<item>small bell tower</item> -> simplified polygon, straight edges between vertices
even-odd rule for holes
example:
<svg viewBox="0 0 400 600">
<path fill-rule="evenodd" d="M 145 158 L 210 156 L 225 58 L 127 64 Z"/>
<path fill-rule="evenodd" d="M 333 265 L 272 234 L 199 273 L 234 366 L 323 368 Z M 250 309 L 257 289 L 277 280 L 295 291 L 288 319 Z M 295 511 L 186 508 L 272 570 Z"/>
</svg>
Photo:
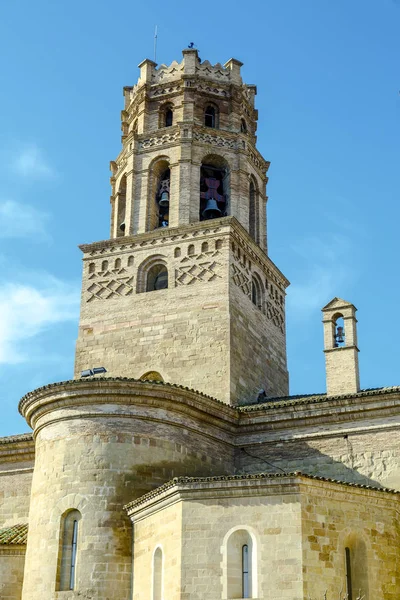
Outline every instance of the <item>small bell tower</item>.
<svg viewBox="0 0 400 600">
<path fill-rule="evenodd" d="M 357 320 L 355 314 L 357 310 L 354 305 L 336 297 L 322 309 L 324 330 L 324 348 L 326 367 L 327 396 L 356 393 L 360 390 L 357 339 Z"/>
<path fill-rule="evenodd" d="M 289 283 L 267 255 L 266 189 L 269 164 L 256 149 L 257 111 L 255 107 L 256 86 L 242 83 L 241 62 L 231 58 L 224 66 L 200 60 L 196 48 L 184 49 L 182 62 L 158 66 L 148 58 L 140 64 L 140 75 L 136 86 L 124 88 L 124 108 L 122 112 L 122 150 L 111 166 L 111 227 L 109 240 L 83 245 L 84 265 L 80 328 L 76 356 L 76 375 L 99 364 L 104 365 L 109 375 L 139 378 L 151 370 L 167 381 L 191 387 L 230 403 L 255 402 L 259 390 L 264 388 L 268 397 L 288 394 L 285 329 L 285 289 Z"/>
</svg>

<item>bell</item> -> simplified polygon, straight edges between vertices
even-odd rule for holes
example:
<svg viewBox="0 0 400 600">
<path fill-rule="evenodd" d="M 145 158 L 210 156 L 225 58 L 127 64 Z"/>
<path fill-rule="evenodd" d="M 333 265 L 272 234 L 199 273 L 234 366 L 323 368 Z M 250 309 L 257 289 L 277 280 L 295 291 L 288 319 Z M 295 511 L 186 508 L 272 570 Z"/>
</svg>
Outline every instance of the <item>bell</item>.
<svg viewBox="0 0 400 600">
<path fill-rule="evenodd" d="M 336 339 L 337 343 L 344 343 L 344 329 L 342 326 L 338 326 L 337 329 Z"/>
<path fill-rule="evenodd" d="M 209 199 L 203 212 L 202 215 L 204 219 L 210 219 L 217 218 L 222 216 L 222 211 L 218 208 L 217 201 L 214 199 Z"/>
<path fill-rule="evenodd" d="M 123 232 L 125 231 L 125 221 L 123 222 L 119 225 L 119 229 Z"/>
<path fill-rule="evenodd" d="M 160 198 L 159 202 L 159 206 L 162 207 L 168 207 L 169 205 L 169 194 L 167 191 L 163 191 Z"/>
</svg>

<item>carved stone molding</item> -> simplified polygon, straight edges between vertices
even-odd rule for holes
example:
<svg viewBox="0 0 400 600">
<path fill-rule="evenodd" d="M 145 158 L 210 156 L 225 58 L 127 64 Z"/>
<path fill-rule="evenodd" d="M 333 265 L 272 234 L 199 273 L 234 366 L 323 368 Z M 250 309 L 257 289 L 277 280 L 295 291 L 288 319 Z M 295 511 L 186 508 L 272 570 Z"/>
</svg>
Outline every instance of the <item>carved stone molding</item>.
<svg viewBox="0 0 400 600">
<path fill-rule="evenodd" d="M 216 252 L 217 253 L 203 253 L 196 256 L 185 257 L 180 261 L 180 265 L 175 270 L 175 285 L 177 286 L 194 284 L 199 281 L 202 282 L 209 282 L 221 277 L 219 273 L 221 266 L 219 262 L 209 259 L 220 253 Z"/>
<path fill-rule="evenodd" d="M 237 149 L 237 141 L 234 139 L 227 138 L 220 136 L 201 132 L 197 131 L 193 131 L 193 139 L 200 142 L 205 143 L 219 147 L 233 149 Z"/>
<path fill-rule="evenodd" d="M 160 135 L 155 135 L 140 142 L 140 147 L 143 149 L 147 149 L 175 142 L 179 137 L 179 130 L 175 130 L 174 132 L 168 133 L 164 133 Z"/>
</svg>

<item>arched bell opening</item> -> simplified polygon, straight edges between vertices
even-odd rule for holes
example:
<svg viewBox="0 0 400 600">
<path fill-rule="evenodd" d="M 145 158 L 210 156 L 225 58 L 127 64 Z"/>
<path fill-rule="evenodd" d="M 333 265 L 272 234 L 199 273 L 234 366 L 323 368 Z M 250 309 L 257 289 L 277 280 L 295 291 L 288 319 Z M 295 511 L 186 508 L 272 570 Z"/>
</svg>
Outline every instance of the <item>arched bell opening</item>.
<svg viewBox="0 0 400 600">
<path fill-rule="evenodd" d="M 208 103 L 205 108 L 204 113 L 204 126 L 212 128 L 219 128 L 219 113 L 218 106 L 212 103 Z"/>
<path fill-rule="evenodd" d="M 208 155 L 203 159 L 200 171 L 200 200 L 199 219 L 200 221 L 218 218 L 229 215 L 230 177 L 230 171 L 228 163 L 223 157 L 216 155 Z"/>
<path fill-rule="evenodd" d="M 147 226 L 147 230 L 152 230 L 161 227 L 169 227 L 169 210 L 170 196 L 171 176 L 169 162 L 165 159 L 161 159 L 156 161 L 152 167 L 150 173 L 150 188 L 148 212 Z"/>
<path fill-rule="evenodd" d="M 343 316 L 341 313 L 338 313 L 333 316 L 332 323 L 333 345 L 334 348 L 343 347 L 346 345 L 345 338 L 345 328 Z"/>
<path fill-rule="evenodd" d="M 117 195 L 117 208 L 116 206 L 117 214 L 117 220 L 116 237 L 120 237 L 125 235 L 126 225 L 125 219 L 126 215 L 126 200 L 127 184 L 127 180 L 126 175 L 123 175 L 120 182 Z"/>
</svg>

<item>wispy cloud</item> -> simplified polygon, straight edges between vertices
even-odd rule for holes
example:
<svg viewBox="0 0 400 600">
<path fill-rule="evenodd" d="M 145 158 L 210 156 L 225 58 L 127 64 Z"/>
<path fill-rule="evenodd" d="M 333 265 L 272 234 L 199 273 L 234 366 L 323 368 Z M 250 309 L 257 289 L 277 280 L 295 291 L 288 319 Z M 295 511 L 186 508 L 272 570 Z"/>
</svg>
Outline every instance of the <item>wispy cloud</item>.
<svg viewBox="0 0 400 600">
<path fill-rule="evenodd" d="M 322 308 L 333 297 L 340 294 L 342 289 L 348 282 L 352 274 L 352 268 L 348 259 L 352 254 L 352 243 L 349 236 L 327 233 L 321 236 L 307 236 L 292 246 L 294 251 L 302 260 L 304 266 L 298 271 L 298 275 L 288 290 L 288 309 L 294 317 L 299 317 L 303 318 Z"/>
<path fill-rule="evenodd" d="M 46 230 L 46 226 L 49 218 L 48 214 L 28 204 L 20 203 L 10 200 L 0 200 L 0 238 L 21 238 L 30 237 L 36 240 L 48 239 L 49 236 Z"/>
<path fill-rule="evenodd" d="M 46 159 L 41 149 L 35 144 L 26 145 L 19 149 L 14 158 L 12 165 L 15 172 L 24 177 L 28 177 L 37 179 L 44 178 L 50 178 L 54 176 L 55 172 Z"/>
<path fill-rule="evenodd" d="M 53 326 L 68 321 L 77 319 L 79 308 L 79 295 L 78 286 L 71 285 L 49 276 L 43 276 L 35 285 L 16 282 L 6 282 L 0 285 L 0 363 L 14 364 L 28 361 L 32 350 L 31 345 L 35 338 Z"/>
</svg>

